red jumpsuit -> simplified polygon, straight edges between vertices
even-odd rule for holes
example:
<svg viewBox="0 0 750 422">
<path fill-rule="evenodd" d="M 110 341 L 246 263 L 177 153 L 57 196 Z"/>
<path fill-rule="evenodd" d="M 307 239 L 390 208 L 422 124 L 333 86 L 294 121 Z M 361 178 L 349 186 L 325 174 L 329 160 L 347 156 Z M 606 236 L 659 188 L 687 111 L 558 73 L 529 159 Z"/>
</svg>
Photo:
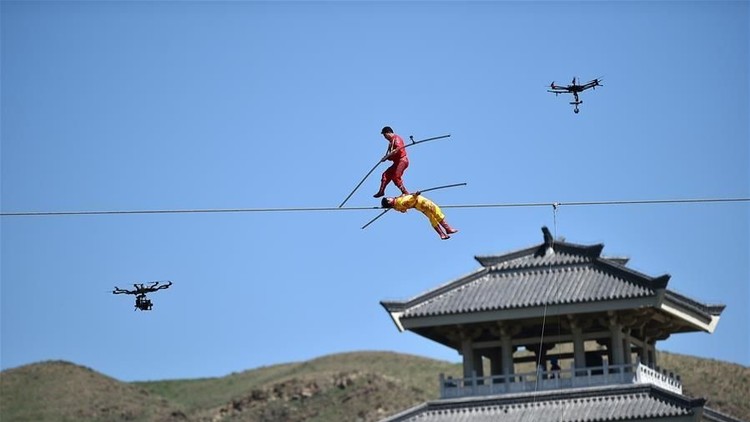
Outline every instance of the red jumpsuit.
<svg viewBox="0 0 750 422">
<path fill-rule="evenodd" d="M 377 195 L 381 195 L 384 193 L 386 185 L 392 180 L 394 184 L 404 194 L 409 194 L 403 184 L 402 176 L 409 164 L 403 139 L 398 135 L 394 133 L 393 138 L 389 143 L 388 151 L 391 152 L 386 158 L 394 163 L 384 171 L 381 178 L 381 185 Z"/>
</svg>

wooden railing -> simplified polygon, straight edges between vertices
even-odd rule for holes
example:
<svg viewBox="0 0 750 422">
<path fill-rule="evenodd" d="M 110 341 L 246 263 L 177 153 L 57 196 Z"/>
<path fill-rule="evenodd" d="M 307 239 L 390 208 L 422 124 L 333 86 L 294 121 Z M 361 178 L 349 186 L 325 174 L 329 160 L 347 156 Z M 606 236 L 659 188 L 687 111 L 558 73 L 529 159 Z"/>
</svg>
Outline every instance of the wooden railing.
<svg viewBox="0 0 750 422">
<path fill-rule="evenodd" d="M 475 376 L 468 378 L 453 378 L 440 374 L 440 388 L 441 398 L 454 398 L 458 397 L 491 395 L 526 392 L 620 384 L 629 384 L 636 383 L 653 384 L 665 389 L 681 394 L 682 388 L 678 378 L 671 374 L 661 373 L 642 364 L 607 365 L 606 361 L 603 366 L 596 367 L 574 368 L 556 371 L 546 371 L 540 370 L 535 372 L 479 377 Z"/>
</svg>

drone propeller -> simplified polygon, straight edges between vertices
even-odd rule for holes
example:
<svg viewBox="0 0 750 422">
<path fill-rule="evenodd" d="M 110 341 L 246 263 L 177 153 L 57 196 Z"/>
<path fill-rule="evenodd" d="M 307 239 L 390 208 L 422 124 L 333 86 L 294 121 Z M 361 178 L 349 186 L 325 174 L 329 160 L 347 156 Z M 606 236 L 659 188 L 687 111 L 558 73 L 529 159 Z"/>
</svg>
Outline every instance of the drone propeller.
<svg viewBox="0 0 750 422">
<path fill-rule="evenodd" d="M 153 281 L 147 285 L 147 283 L 136 283 L 133 285 L 135 289 L 133 290 L 123 289 L 116 286 L 112 292 L 114 294 L 135 294 L 133 295 L 141 294 L 150 293 L 170 287 L 173 283 L 169 280 Z"/>
</svg>

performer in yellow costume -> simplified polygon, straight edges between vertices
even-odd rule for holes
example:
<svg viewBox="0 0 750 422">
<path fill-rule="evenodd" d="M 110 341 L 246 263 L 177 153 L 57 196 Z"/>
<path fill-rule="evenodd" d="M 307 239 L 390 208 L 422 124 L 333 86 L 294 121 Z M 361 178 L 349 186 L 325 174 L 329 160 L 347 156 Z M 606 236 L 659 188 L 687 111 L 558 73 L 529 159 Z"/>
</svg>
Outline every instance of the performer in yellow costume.
<svg viewBox="0 0 750 422">
<path fill-rule="evenodd" d="M 450 239 L 450 235 L 459 232 L 450 226 L 445 219 L 445 217 L 438 205 L 427 198 L 420 195 L 420 191 L 412 194 L 405 194 L 398 197 L 386 197 L 381 200 L 381 206 L 384 208 L 392 208 L 400 212 L 404 213 L 409 209 L 415 208 L 424 214 L 429 219 L 431 224 L 442 240 Z"/>
</svg>

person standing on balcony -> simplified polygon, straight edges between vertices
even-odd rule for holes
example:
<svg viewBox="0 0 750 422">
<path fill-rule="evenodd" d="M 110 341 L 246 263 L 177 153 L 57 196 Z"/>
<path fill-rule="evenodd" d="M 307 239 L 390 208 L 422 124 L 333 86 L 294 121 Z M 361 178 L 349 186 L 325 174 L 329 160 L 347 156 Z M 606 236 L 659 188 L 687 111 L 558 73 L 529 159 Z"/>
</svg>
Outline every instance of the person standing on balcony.
<svg viewBox="0 0 750 422">
<path fill-rule="evenodd" d="M 550 363 L 551 361 L 550 373 L 549 378 L 552 379 L 554 378 L 559 379 L 560 377 L 560 371 L 561 369 L 558 363 L 558 359 L 556 358 L 551 358 Z"/>
</svg>

